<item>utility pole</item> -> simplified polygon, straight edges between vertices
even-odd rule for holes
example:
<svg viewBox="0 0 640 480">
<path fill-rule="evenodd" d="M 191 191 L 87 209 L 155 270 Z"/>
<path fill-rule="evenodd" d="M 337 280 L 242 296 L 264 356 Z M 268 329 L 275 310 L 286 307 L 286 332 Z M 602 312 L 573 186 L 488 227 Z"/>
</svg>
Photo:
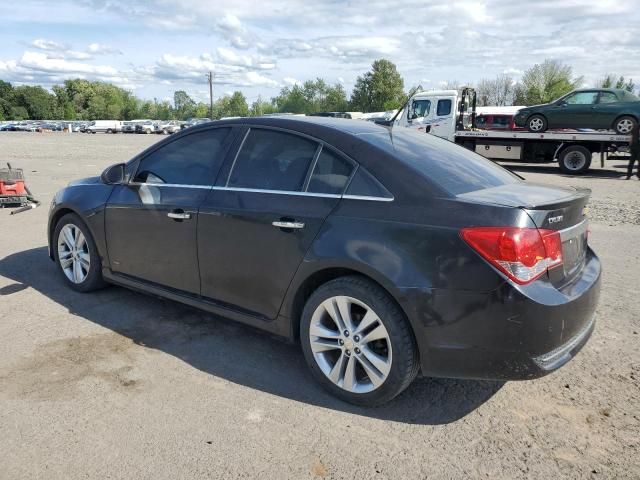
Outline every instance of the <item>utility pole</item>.
<svg viewBox="0 0 640 480">
<path fill-rule="evenodd" d="M 213 120 L 213 73 L 210 71 L 207 75 L 208 80 L 209 84 L 210 102 L 210 119 Z"/>
</svg>

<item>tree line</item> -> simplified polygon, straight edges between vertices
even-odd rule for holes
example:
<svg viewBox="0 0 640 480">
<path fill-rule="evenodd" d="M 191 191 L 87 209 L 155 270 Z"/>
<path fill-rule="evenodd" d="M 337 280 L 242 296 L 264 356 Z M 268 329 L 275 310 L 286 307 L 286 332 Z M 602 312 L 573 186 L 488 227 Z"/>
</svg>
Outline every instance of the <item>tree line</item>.
<svg viewBox="0 0 640 480">
<path fill-rule="evenodd" d="M 63 120 L 83 120 L 108 119 L 129 120 L 139 118 L 147 118 L 163 120 L 213 117 L 252 116 L 281 112 L 306 114 L 331 111 L 352 111 L 373 112 L 397 109 L 407 98 L 403 80 L 394 63 L 384 58 L 373 62 L 370 70 L 357 78 L 350 99 L 341 83 L 330 84 L 321 78 L 282 88 L 278 95 L 268 101 L 258 97 L 250 106 L 240 90 L 215 100 L 212 113 L 208 103 L 196 101 L 183 90 L 174 92 L 173 101 L 143 100 L 124 89 L 108 83 L 78 79 L 65 80 L 62 85 L 56 85 L 49 91 L 40 86 L 13 85 L 0 79 L 0 120 L 58 119 Z M 503 74 L 491 79 L 482 79 L 475 85 L 479 106 L 530 105 L 550 102 L 583 84 L 583 77 L 575 76 L 571 67 L 552 60 L 546 60 L 527 69 L 516 83 L 511 76 Z M 595 87 L 620 88 L 633 92 L 636 88 L 634 82 L 616 74 L 606 74 Z M 460 88 L 462 84 L 449 81 L 443 88 Z"/>
</svg>

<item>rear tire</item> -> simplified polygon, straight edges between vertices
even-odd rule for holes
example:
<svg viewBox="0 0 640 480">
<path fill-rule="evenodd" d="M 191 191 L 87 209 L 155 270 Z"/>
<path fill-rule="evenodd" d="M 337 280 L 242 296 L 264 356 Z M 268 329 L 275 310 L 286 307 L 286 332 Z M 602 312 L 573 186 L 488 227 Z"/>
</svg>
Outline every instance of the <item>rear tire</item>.
<svg viewBox="0 0 640 480">
<path fill-rule="evenodd" d="M 547 130 L 548 125 L 547 121 L 545 117 L 539 114 L 535 114 L 527 119 L 526 125 L 529 132 L 536 133 L 541 133 Z"/>
<path fill-rule="evenodd" d="M 630 116 L 622 116 L 614 121 L 614 129 L 618 134 L 623 135 L 630 135 L 633 131 L 638 129 L 638 122 L 634 117 Z"/>
<path fill-rule="evenodd" d="M 419 368 L 418 349 L 411 329 L 403 313 L 387 292 L 366 278 L 358 276 L 347 276 L 330 281 L 318 288 L 307 301 L 301 317 L 300 334 L 303 353 L 312 374 L 321 385 L 336 397 L 353 404 L 371 407 L 388 402 L 407 388 L 417 375 Z"/>
<path fill-rule="evenodd" d="M 590 150 L 583 146 L 579 145 L 574 145 L 566 148 L 559 154 L 558 161 L 560 170 L 564 173 L 575 175 L 578 174 L 582 174 L 588 171 L 592 160 L 592 154 Z"/>
<path fill-rule="evenodd" d="M 52 239 L 52 248 L 58 269 L 64 280 L 69 287 L 79 292 L 88 292 L 104 288 L 107 284 L 103 279 L 101 269 L 101 260 L 96 245 L 88 228 L 78 215 L 71 213 L 62 217 L 56 225 Z"/>
</svg>

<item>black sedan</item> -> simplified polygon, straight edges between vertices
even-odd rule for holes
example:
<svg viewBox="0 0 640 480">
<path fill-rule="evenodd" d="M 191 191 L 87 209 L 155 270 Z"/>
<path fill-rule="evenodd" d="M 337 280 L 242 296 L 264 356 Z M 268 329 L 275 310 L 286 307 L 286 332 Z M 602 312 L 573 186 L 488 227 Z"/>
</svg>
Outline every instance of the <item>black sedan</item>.
<svg viewBox="0 0 640 480">
<path fill-rule="evenodd" d="M 404 129 L 391 131 L 369 122 L 325 118 L 267 117 L 213 122 L 190 128 L 150 147 L 125 164 L 111 166 L 99 177 L 77 181 L 56 194 L 51 207 L 48 230 L 50 255 L 68 286 L 84 293 L 112 283 L 172 299 L 299 341 L 313 376 L 338 397 L 357 404 L 372 405 L 388 401 L 404 390 L 421 370 L 423 375 L 468 378 L 529 379 L 545 375 L 566 363 L 585 344 L 593 329 L 601 269 L 599 260 L 587 244 L 587 221 L 583 212 L 589 192 L 530 184 L 490 161 L 444 140 Z"/>
<path fill-rule="evenodd" d="M 550 129 L 558 129 L 565 128 L 578 129 L 582 128 L 589 129 L 614 130 L 620 135 L 629 135 L 633 130 L 638 128 L 638 122 L 640 118 L 640 98 L 625 90 L 619 89 L 580 89 L 571 92 L 553 102 L 520 109 L 514 117 L 515 124 L 519 127 L 525 127 L 531 132 L 540 133 Z"/>
</svg>

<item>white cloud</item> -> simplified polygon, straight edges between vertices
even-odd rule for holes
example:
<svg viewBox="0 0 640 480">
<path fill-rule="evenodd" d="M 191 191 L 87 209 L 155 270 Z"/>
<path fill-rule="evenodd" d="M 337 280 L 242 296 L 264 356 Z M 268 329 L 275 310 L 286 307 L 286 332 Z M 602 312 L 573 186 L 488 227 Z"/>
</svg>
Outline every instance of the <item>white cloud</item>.
<svg viewBox="0 0 640 480">
<path fill-rule="evenodd" d="M 283 83 L 290 86 L 297 85 L 301 85 L 303 82 L 295 78 L 291 77 L 284 77 L 283 79 Z"/>
<path fill-rule="evenodd" d="M 50 51 L 62 51 L 68 48 L 64 45 L 54 41 L 43 39 L 36 39 L 31 42 L 31 46 L 41 50 Z"/>
<path fill-rule="evenodd" d="M 122 55 L 122 52 L 118 49 L 112 47 L 108 45 L 97 43 L 92 43 L 87 47 L 87 51 L 94 55 Z"/>
</svg>

